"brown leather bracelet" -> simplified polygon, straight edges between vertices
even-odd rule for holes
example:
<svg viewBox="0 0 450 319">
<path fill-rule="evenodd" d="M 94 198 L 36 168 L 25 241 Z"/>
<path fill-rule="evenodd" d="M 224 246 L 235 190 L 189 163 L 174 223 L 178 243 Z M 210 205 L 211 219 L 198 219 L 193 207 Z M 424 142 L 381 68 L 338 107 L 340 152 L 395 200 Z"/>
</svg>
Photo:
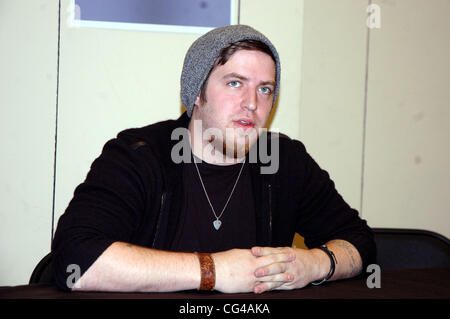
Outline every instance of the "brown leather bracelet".
<svg viewBox="0 0 450 319">
<path fill-rule="evenodd" d="M 199 287 L 198 290 L 214 290 L 215 284 L 215 267 L 214 262 L 210 254 L 208 253 L 201 253 L 195 252 L 199 259 L 200 264 L 201 276 L 201 282 Z"/>
</svg>

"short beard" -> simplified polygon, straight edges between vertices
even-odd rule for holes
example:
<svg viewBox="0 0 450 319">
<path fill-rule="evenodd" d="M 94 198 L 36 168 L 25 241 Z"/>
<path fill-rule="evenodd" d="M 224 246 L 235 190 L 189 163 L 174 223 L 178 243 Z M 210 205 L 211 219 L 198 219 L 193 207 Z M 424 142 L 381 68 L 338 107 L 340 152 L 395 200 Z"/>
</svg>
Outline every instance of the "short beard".
<svg viewBox="0 0 450 319">
<path fill-rule="evenodd" d="M 236 140 L 228 141 L 226 139 L 216 140 L 216 136 L 211 136 L 208 142 L 210 143 L 214 150 L 214 152 L 221 152 L 225 158 L 226 157 L 234 159 L 239 159 L 245 157 L 251 148 L 249 136 L 245 136 L 245 144 L 238 144 Z"/>
<path fill-rule="evenodd" d="M 236 159 L 240 158 L 243 158 L 248 153 L 250 148 L 249 141 L 249 137 L 245 135 L 245 144 L 240 146 L 241 147 L 238 146 L 236 140 L 235 140 L 231 142 L 233 146 L 234 147 L 230 147 L 225 139 L 222 143 L 222 148 L 224 151 L 224 155 L 229 156 L 227 157 Z"/>
</svg>

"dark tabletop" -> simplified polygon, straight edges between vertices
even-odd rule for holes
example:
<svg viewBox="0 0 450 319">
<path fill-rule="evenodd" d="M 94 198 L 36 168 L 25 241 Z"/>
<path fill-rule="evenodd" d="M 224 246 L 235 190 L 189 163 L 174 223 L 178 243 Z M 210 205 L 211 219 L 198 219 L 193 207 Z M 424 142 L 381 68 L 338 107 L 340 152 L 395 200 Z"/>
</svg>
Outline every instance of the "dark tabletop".
<svg viewBox="0 0 450 319">
<path fill-rule="evenodd" d="M 251 299 L 255 300 L 272 299 L 429 299 L 450 299 L 450 269 L 412 269 L 408 270 L 381 270 L 380 288 L 368 288 L 366 277 L 362 277 L 332 282 L 319 286 L 308 286 L 301 289 L 286 291 L 274 291 L 256 295 L 252 293 L 226 294 L 215 292 L 200 292 L 196 290 L 166 293 L 116 293 L 94 292 L 65 292 L 58 290 L 55 286 L 47 284 L 24 285 L 11 287 L 0 287 L 0 298 L 27 299 L 217 299 Z"/>
</svg>

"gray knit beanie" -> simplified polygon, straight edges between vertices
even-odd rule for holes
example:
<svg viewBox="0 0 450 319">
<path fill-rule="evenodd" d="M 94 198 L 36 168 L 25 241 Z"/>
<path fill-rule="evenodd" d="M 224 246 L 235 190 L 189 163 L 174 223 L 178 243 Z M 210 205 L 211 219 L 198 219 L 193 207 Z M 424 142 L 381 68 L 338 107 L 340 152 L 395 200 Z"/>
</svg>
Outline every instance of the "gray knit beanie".
<svg viewBox="0 0 450 319">
<path fill-rule="evenodd" d="M 221 50 L 233 43 L 246 40 L 254 40 L 259 41 L 267 45 L 270 49 L 275 59 L 276 65 L 276 85 L 273 102 L 274 104 L 278 95 L 279 87 L 281 66 L 278 54 L 272 43 L 261 33 L 247 25 L 231 25 L 214 29 L 205 34 L 196 40 L 190 47 L 185 57 L 181 78 L 181 99 L 184 106 L 186 107 L 188 116 L 191 117 L 193 110 L 195 101 L 200 92 L 202 86 L 219 56 Z"/>
</svg>

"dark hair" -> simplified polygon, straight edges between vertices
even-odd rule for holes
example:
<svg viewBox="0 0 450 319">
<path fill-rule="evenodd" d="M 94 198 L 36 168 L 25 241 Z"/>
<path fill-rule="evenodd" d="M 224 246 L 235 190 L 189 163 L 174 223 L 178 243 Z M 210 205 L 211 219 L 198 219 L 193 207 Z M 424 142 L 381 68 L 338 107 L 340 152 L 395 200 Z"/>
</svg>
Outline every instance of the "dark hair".
<svg viewBox="0 0 450 319">
<path fill-rule="evenodd" d="M 215 68 L 220 65 L 224 65 L 228 61 L 232 55 L 238 51 L 243 50 L 250 50 L 259 51 L 268 54 L 276 63 L 275 58 L 272 52 L 268 46 L 262 42 L 254 40 L 242 40 L 244 41 L 239 41 L 231 44 L 220 51 L 219 56 L 216 61 L 214 65 L 209 72 L 208 75 L 201 88 L 199 97 L 201 102 L 202 103 L 206 102 L 206 89 L 207 85 L 210 75 Z"/>
</svg>

